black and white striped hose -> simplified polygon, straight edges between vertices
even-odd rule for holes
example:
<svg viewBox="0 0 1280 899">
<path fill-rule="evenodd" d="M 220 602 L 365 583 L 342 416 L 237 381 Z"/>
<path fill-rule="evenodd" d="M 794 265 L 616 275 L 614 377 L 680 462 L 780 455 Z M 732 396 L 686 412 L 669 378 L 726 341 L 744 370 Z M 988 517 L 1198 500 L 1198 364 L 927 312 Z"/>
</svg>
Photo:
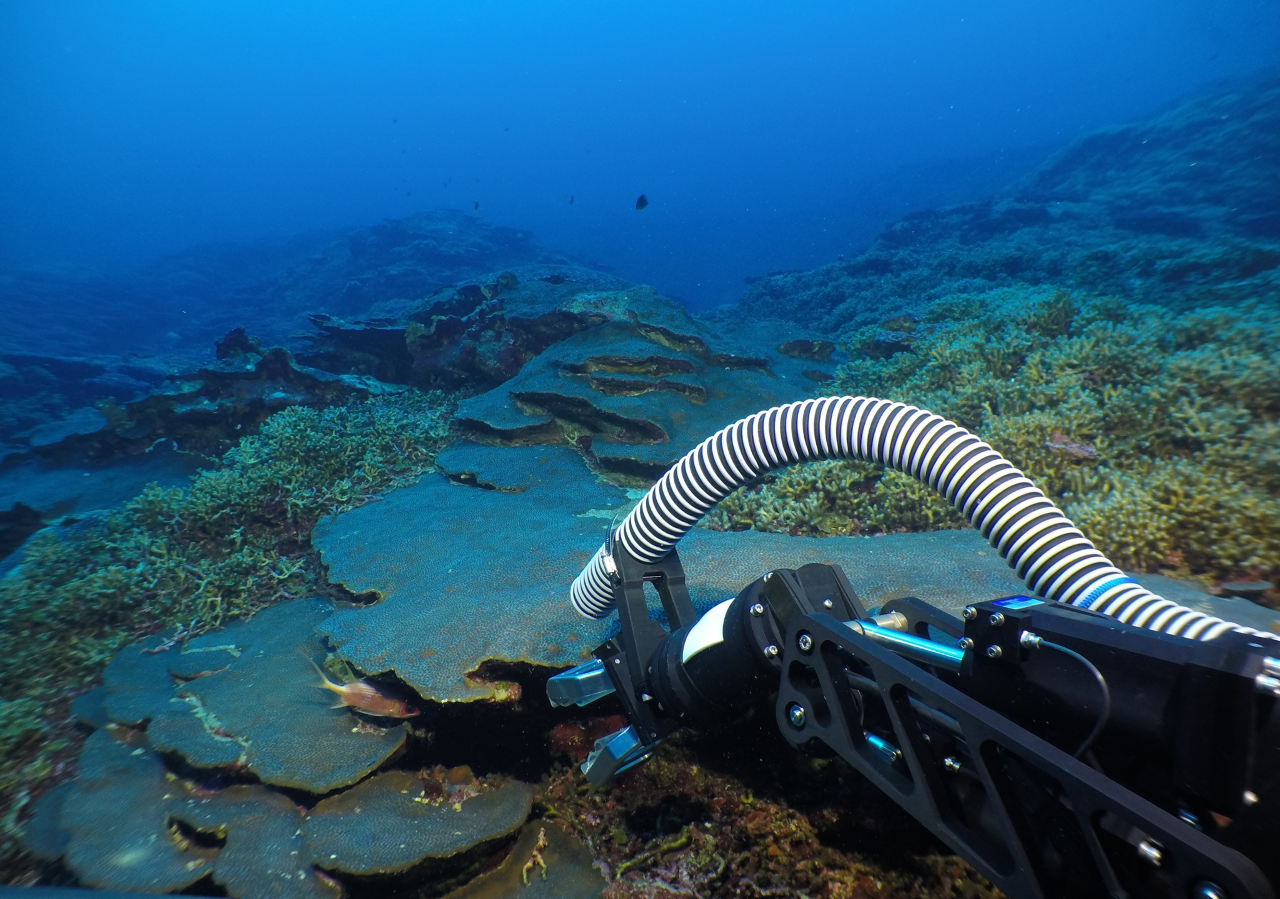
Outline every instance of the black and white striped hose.
<svg viewBox="0 0 1280 899">
<path fill-rule="evenodd" d="M 945 496 L 982 534 L 1037 596 L 1107 613 L 1126 623 L 1192 639 L 1210 640 L 1232 631 L 1271 636 L 1182 606 L 1149 592 L 1107 560 L 1030 480 L 988 445 L 963 428 L 935 414 L 901 403 L 866 397 L 827 397 L 788 404 L 759 412 L 717 432 L 688 453 L 655 484 L 615 531 L 612 540 L 643 562 L 654 562 L 667 554 L 697 521 L 737 487 L 768 471 L 803 461 L 854 459 L 879 464 L 913 476 Z M 613 609 L 608 540 L 571 585 L 571 600 L 584 616 L 601 619 Z"/>
</svg>

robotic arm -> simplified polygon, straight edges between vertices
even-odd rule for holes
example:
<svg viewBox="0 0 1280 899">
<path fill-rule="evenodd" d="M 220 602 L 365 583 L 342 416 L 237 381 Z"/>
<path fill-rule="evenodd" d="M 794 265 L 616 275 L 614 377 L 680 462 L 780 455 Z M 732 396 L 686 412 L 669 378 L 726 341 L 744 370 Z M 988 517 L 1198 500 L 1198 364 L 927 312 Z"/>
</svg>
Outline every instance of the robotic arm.
<svg viewBox="0 0 1280 899">
<path fill-rule="evenodd" d="M 912 407 L 863 398 L 830 398 L 768 410 L 725 429 L 680 460 L 611 536 L 574 585 L 575 606 L 598 615 L 618 608 L 621 630 L 585 664 L 552 679 L 547 687 L 554 705 L 583 704 L 616 692 L 630 725 L 600 741 L 582 770 L 597 785 L 645 759 L 670 731 L 732 713 L 759 696 L 776 693 L 777 727 L 797 747 L 840 755 L 1011 897 L 1134 896 L 1234 899 L 1274 897 L 1280 866 L 1273 844 L 1280 833 L 1280 644 L 1268 635 L 1190 611 L 1143 590 L 1107 562 L 1016 469 L 966 431 Z M 959 620 L 915 598 L 894 600 L 870 616 L 840 567 L 820 565 L 770 572 L 695 621 L 674 542 L 714 503 L 736 487 L 733 478 L 705 479 L 712 466 L 746 480 L 756 467 L 839 455 L 874 459 L 928 480 L 962 508 L 1032 587 L 1028 594 L 973 604 Z M 650 619 L 644 596 L 645 581 L 658 589 L 671 629 Z"/>
</svg>

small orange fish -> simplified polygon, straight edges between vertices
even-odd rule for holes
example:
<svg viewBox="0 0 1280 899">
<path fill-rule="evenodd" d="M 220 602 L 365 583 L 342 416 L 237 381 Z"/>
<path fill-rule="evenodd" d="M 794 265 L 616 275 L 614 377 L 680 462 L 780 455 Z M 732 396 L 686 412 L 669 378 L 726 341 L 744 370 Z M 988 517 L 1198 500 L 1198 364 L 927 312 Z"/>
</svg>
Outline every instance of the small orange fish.
<svg viewBox="0 0 1280 899">
<path fill-rule="evenodd" d="M 349 684 L 341 685 L 331 681 L 317 663 L 311 658 L 311 663 L 321 678 L 322 683 L 315 685 L 320 688 L 330 690 L 338 696 L 340 700 L 331 708 L 350 708 L 356 711 L 373 716 L 402 719 L 418 716 L 420 712 L 402 700 L 386 694 L 377 687 L 363 681 L 356 681 Z"/>
</svg>

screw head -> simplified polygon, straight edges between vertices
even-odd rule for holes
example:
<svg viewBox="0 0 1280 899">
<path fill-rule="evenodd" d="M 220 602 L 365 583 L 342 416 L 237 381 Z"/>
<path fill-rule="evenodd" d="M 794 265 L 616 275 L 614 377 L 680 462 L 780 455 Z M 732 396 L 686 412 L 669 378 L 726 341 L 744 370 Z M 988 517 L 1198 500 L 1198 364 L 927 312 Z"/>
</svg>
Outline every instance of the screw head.
<svg viewBox="0 0 1280 899">
<path fill-rule="evenodd" d="M 788 709 L 788 719 L 791 725 L 798 729 L 803 728 L 806 721 L 806 714 L 803 706 L 797 703 L 792 703 Z"/>
<path fill-rule="evenodd" d="M 953 756 L 946 756 L 943 760 L 944 769 L 950 773 L 955 773 L 961 770 L 961 763 Z"/>
<path fill-rule="evenodd" d="M 1002 648 L 997 645 L 992 645 L 987 648 L 986 653 L 987 656 L 992 659 L 998 659 L 1002 657 L 1003 653 Z"/>
<path fill-rule="evenodd" d="M 957 645 L 961 649 L 966 651 L 972 649 L 976 642 L 970 637 L 964 637 L 959 640 Z"/>
<path fill-rule="evenodd" d="M 824 608 L 829 610 L 834 608 L 834 604 L 832 600 L 827 598 L 822 601 L 822 605 Z"/>
<path fill-rule="evenodd" d="M 966 606 L 962 612 L 963 619 L 969 621 L 976 619 L 978 612 L 976 608 L 972 606 Z"/>
<path fill-rule="evenodd" d="M 797 644 L 800 650 L 807 653 L 811 651 L 813 647 L 813 641 L 810 635 L 806 633 L 803 633 L 798 636 Z"/>
<path fill-rule="evenodd" d="M 1005 621 L 1005 616 L 999 612 L 991 614 L 989 621 L 990 625 L 994 627 L 1000 627 Z"/>
<path fill-rule="evenodd" d="M 779 648 L 775 645 L 771 644 L 764 647 L 764 654 L 768 657 L 772 658 L 777 656 L 779 653 Z"/>
<path fill-rule="evenodd" d="M 762 615 L 764 611 L 763 605 L 759 603 L 754 603 L 750 608 L 750 612 L 753 616 L 758 617 Z"/>
</svg>

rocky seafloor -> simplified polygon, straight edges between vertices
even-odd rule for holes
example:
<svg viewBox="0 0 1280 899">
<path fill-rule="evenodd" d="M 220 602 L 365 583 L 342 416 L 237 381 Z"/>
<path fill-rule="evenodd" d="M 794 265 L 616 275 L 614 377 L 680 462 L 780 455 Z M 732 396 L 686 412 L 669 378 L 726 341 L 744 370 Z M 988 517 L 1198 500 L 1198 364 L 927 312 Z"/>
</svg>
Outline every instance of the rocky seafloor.
<svg viewBox="0 0 1280 899">
<path fill-rule="evenodd" d="M 609 630 L 571 612 L 566 590 L 618 512 L 707 434 L 761 408 L 832 392 L 858 392 L 915 402 L 972 427 L 1046 488 L 1091 538 L 1158 594 L 1256 627 L 1276 626 L 1274 575 L 1280 572 L 1280 243 L 1261 199 L 1280 154 L 1274 83 L 1198 100 L 1150 120 L 1081 139 L 1001 199 L 922 214 L 891 227 L 867 254 L 837 266 L 754 281 L 738 308 L 696 317 L 660 294 L 535 248 L 524 233 L 495 231 L 466 216 L 435 214 L 265 252 L 231 295 L 274 300 L 269 321 L 222 309 L 191 334 L 221 333 L 213 359 L 193 360 L 185 346 L 125 359 L 89 345 L 0 354 L 0 643 L 0 809 L 6 882 L 238 896 L 990 896 L 982 879 L 840 762 L 796 756 L 775 733 L 768 702 L 732 725 L 680 735 L 606 789 L 589 789 L 575 768 L 595 739 L 621 725 L 614 705 L 554 711 L 544 701 L 547 677 L 585 658 Z M 868 606 L 912 594 L 951 609 L 1023 587 L 995 552 L 936 500 L 893 474 L 838 461 L 784 471 L 734 494 L 680 545 L 695 605 L 703 609 L 773 568 L 839 562 Z M 421 712 L 401 721 L 333 707 L 315 668 L 336 681 L 368 677 Z M 191 254 L 181 268 L 193 283 L 218 254 Z M 1218 170 L 1219 178 L 1187 177 L 1180 159 Z"/>
</svg>

